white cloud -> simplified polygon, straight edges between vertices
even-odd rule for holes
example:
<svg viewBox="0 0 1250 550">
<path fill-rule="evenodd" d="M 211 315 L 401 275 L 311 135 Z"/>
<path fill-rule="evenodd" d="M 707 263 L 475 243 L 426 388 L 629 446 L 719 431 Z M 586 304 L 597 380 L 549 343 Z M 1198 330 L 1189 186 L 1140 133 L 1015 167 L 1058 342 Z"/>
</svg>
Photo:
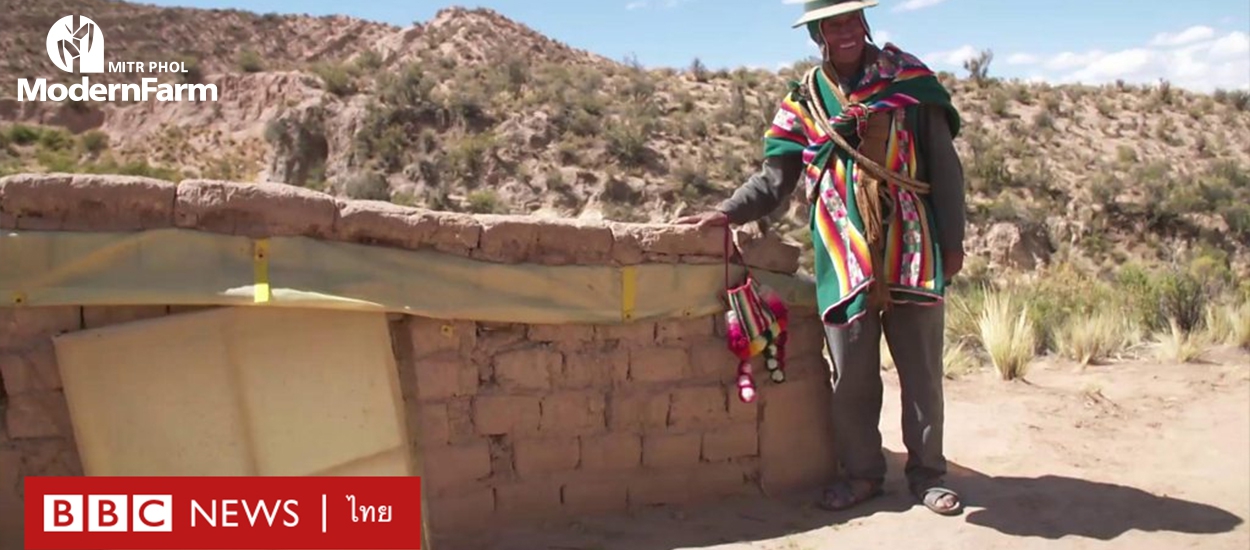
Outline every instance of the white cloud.
<svg viewBox="0 0 1250 550">
<path fill-rule="evenodd" d="M 1214 41 L 1210 51 L 1212 55 L 1222 57 L 1233 57 L 1250 53 L 1250 36 L 1242 32 L 1233 32 Z"/>
<path fill-rule="evenodd" d="M 981 51 L 970 45 L 965 45 L 953 50 L 936 52 L 927 54 L 924 59 L 929 63 L 936 65 L 945 65 L 961 67 L 966 60 L 976 57 Z"/>
<path fill-rule="evenodd" d="M 1164 79 L 1176 86 L 1196 91 L 1208 92 L 1218 88 L 1250 90 L 1250 35 L 1237 30 L 1214 39 L 1214 34 L 1193 30 L 1207 27 L 1192 27 L 1176 33 L 1161 33 L 1146 46 L 1110 52 L 1096 50 L 1085 52 L 1064 52 L 1044 61 L 1043 67 L 1051 73 L 1052 79 L 1061 82 L 1100 84 L 1122 80 L 1126 82 L 1152 84 Z"/>
<path fill-rule="evenodd" d="M 1155 36 L 1150 45 L 1167 47 L 1172 46 L 1179 46 L 1205 40 L 1209 40 L 1214 36 L 1216 31 L 1212 28 L 1207 26 L 1192 26 L 1176 33 L 1160 33 Z"/>
<path fill-rule="evenodd" d="M 894 12 L 902 12 L 918 10 L 938 5 L 946 1 L 947 0 L 907 0 L 893 9 Z"/>
<path fill-rule="evenodd" d="M 648 5 L 647 1 L 643 0 L 644 1 L 637 1 L 629 3 L 625 6 L 627 10 L 632 10 L 644 8 Z"/>
<path fill-rule="evenodd" d="M 883 30 L 873 31 L 873 39 L 876 44 L 884 45 L 889 42 L 895 38 L 889 31 Z"/>
<path fill-rule="evenodd" d="M 1006 59 L 1006 63 L 1012 65 L 1033 65 L 1040 62 L 1040 57 L 1036 55 L 1025 53 L 1016 53 L 1011 55 Z"/>
<path fill-rule="evenodd" d="M 1200 92 L 1209 92 L 1219 88 L 1250 90 L 1250 35 L 1243 31 L 1234 31 L 1221 34 L 1206 26 L 1193 26 L 1173 33 L 1161 33 L 1144 41 L 1144 45 L 1116 51 L 1099 50 L 1067 51 L 1051 55 L 1040 55 L 1033 53 L 1015 53 L 1005 57 L 1005 66 L 1028 68 L 1026 74 L 1030 80 L 1043 78 L 1048 82 L 1063 83 L 1106 84 L 1118 80 L 1138 84 L 1156 84 L 1161 80 L 1167 80 L 1174 86 Z M 959 72 L 965 60 L 978 56 L 982 48 L 964 45 L 955 49 L 930 53 L 922 57 L 929 65 Z M 990 75 L 1001 74 L 992 63 L 989 70 Z"/>
</svg>

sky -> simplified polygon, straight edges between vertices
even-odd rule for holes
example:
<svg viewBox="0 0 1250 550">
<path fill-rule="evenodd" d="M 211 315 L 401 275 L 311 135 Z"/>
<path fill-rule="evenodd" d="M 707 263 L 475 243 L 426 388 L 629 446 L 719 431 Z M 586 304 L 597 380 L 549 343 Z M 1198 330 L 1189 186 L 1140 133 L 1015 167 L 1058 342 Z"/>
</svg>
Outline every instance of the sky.
<svg viewBox="0 0 1250 550">
<path fill-rule="evenodd" d="M 1218 88 L 1250 90 L 1250 0 L 884 0 L 867 12 L 876 42 L 889 41 L 921 57 L 931 68 L 964 74 L 963 61 L 983 49 L 993 51 L 990 76 L 1052 82 L 1100 84 L 1117 81 L 1154 84 L 1165 78 L 1173 85 L 1197 91 L 1211 91 Z M 428 20 L 441 9 L 452 5 L 489 8 L 566 44 L 617 60 L 635 58 L 645 66 L 685 68 L 696 58 L 711 68 L 749 67 L 775 69 L 819 53 L 803 29 L 790 28 L 802 11 L 801 0 L 478 0 L 474 1 L 376 0 L 138 0 L 148 4 L 317 15 L 340 14 L 405 26 Z"/>
</svg>

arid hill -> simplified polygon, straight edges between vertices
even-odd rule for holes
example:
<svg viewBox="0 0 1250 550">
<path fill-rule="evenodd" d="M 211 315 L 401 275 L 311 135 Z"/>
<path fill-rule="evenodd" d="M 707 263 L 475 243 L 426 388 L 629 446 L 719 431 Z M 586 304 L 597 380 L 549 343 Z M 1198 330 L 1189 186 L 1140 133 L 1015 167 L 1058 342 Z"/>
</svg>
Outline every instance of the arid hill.
<svg viewBox="0 0 1250 550">
<path fill-rule="evenodd" d="M 688 68 L 648 70 L 628 60 L 616 61 L 566 46 L 490 10 L 443 9 L 432 20 L 403 28 L 344 17 L 278 16 L 227 10 L 172 9 L 104 0 L 31 2 L 0 0 L 0 82 L 24 76 L 65 77 L 49 63 L 43 46 L 48 26 L 72 9 L 96 20 L 106 34 L 109 59 L 187 60 L 197 71 L 182 77 L 220 86 L 219 103 L 36 104 L 0 99 L 0 174 L 22 171 L 98 171 L 284 182 L 341 194 L 451 210 L 659 222 L 724 199 L 761 159 L 760 136 L 780 94 L 807 62 L 779 72 L 758 70 L 710 71 L 694 59 Z M 1200 95 L 1161 85 L 1055 86 L 1001 81 L 986 65 L 962 75 L 943 74 L 966 121 L 958 142 L 971 190 L 969 243 L 979 266 L 1032 267 L 1070 262 L 1095 271 L 1135 260 L 1147 263 L 1201 262 L 1227 279 L 1250 276 L 1250 109 L 1245 92 Z M 790 217 L 780 211 L 772 227 L 793 240 L 807 241 L 798 200 Z"/>
</svg>

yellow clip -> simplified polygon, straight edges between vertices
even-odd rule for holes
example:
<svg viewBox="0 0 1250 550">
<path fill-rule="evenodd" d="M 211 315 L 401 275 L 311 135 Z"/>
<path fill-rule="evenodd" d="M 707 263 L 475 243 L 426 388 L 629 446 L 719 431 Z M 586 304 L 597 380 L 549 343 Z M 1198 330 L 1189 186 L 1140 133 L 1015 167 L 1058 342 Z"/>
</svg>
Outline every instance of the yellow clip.
<svg viewBox="0 0 1250 550">
<path fill-rule="evenodd" d="M 253 259 L 254 277 L 254 303 L 268 303 L 271 298 L 271 292 L 269 280 L 269 239 L 259 239 L 254 242 L 254 255 Z"/>
<path fill-rule="evenodd" d="M 635 315 L 637 278 L 637 270 L 636 266 L 625 266 L 622 270 L 622 319 L 625 321 L 632 321 Z"/>
</svg>

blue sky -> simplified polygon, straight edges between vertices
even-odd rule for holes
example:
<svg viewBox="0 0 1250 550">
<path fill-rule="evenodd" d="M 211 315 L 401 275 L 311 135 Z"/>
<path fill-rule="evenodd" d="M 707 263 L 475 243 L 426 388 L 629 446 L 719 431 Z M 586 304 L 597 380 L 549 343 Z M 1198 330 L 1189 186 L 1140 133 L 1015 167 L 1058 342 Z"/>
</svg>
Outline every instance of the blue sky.
<svg viewBox="0 0 1250 550">
<path fill-rule="evenodd" d="M 1250 89 L 1250 1 L 1246 0 L 885 0 L 867 13 L 875 34 L 921 56 L 931 67 L 962 72 L 961 61 L 973 52 L 989 48 L 996 54 L 990 70 L 993 75 L 1060 82 L 1103 83 L 1121 78 L 1131 82 L 1155 83 L 1162 77 L 1181 87 L 1206 91 L 1217 87 Z M 803 31 L 789 28 L 801 10 L 801 0 L 482 0 L 459 3 L 423 1 L 259 0 L 146 0 L 153 4 L 318 15 L 337 13 L 404 26 L 431 18 L 437 11 L 450 5 L 491 8 L 558 40 L 617 60 L 633 55 L 645 65 L 685 67 L 697 56 L 712 68 L 748 66 L 772 69 L 817 53 Z"/>
</svg>

